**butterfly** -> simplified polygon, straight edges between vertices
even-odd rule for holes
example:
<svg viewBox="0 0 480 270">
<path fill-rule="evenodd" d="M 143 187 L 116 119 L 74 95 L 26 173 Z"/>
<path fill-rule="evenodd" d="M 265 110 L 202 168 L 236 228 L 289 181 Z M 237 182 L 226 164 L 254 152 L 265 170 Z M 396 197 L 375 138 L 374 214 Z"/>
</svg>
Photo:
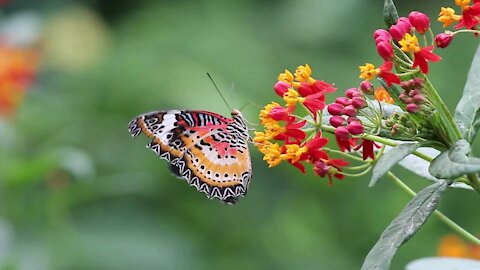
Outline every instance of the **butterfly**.
<svg viewBox="0 0 480 270">
<path fill-rule="evenodd" d="M 197 190 L 206 194 L 208 198 L 215 198 L 233 205 L 240 197 L 246 195 L 252 174 L 252 169 L 248 146 L 250 139 L 246 123 L 240 111 L 233 109 L 231 113 L 232 119 L 212 112 L 196 110 L 178 110 L 158 111 L 142 114 L 133 119 L 129 124 L 129 133 L 135 138 L 141 133 L 152 139 L 147 146 L 161 158 L 169 162 L 171 171 L 178 177 L 187 181 L 189 185 L 194 186 Z"/>
</svg>

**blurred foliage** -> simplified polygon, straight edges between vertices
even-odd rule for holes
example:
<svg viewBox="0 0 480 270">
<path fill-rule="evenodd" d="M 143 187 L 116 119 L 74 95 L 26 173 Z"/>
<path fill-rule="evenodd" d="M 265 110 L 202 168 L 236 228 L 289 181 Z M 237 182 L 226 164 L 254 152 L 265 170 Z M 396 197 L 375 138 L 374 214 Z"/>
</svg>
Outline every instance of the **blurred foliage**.
<svg viewBox="0 0 480 270">
<path fill-rule="evenodd" d="M 184 108 L 211 110 L 226 115 L 230 112 L 205 74 L 210 72 L 234 108 L 247 105 L 244 113 L 249 121 L 256 122 L 258 107 L 276 98 L 272 90 L 277 73 L 307 62 L 314 68 L 314 77 L 334 83 L 340 90 L 358 85 L 358 66 L 366 61 L 380 62 L 370 33 L 383 24 L 381 0 L 327 2 L 310 0 L 278 1 L 66 1 L 14 1 L 5 7 L 5 17 L 26 9 L 34 10 L 42 16 L 44 53 L 43 65 L 36 84 L 14 116 L 0 123 L 0 265 L 7 269 L 359 269 L 364 258 L 390 220 L 398 214 L 410 198 L 385 179 L 372 189 L 367 188 L 369 178 L 337 180 L 330 189 L 326 180 L 310 175 L 305 176 L 287 165 L 269 170 L 252 147 L 254 175 L 249 194 L 233 207 L 210 200 L 170 174 L 165 163 L 144 147 L 146 139 L 132 140 L 127 131 L 128 120 L 141 113 L 159 109 Z M 470 61 L 478 41 L 460 35 L 448 49 L 440 52 L 444 61 L 431 66 L 431 78 L 450 108 L 454 108 L 461 95 Z M 433 217 L 408 244 L 402 248 L 394 260 L 392 269 L 402 269 L 408 261 L 435 254 L 439 238 L 450 230 Z M 466 190 L 450 190 L 440 205 L 440 209 L 461 225 L 474 232 L 480 232 L 477 215 L 478 196 Z M 422 1 L 402 1 L 397 4 L 401 16 L 415 8 L 435 17 L 440 7 L 440 2 Z M 406 182 L 417 190 L 429 183 L 397 168 Z M 454 1 L 441 1 L 445 5 Z"/>
</svg>

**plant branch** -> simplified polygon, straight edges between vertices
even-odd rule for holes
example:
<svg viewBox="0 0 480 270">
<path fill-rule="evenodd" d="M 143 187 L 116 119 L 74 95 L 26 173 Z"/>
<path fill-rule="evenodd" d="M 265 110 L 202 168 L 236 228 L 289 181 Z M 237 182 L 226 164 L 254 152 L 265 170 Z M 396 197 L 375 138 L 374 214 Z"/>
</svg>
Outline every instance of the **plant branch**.
<svg viewBox="0 0 480 270">
<path fill-rule="evenodd" d="M 461 236 L 467 240 L 478 245 L 480 245 L 480 239 L 479 239 L 456 223 L 450 219 L 441 212 L 435 209 L 434 214 L 436 216 L 443 222 L 453 230 Z M 404 182 L 391 172 L 388 172 L 387 176 L 391 180 L 398 186 L 407 193 L 413 197 L 417 194 L 404 183 Z"/>
</svg>

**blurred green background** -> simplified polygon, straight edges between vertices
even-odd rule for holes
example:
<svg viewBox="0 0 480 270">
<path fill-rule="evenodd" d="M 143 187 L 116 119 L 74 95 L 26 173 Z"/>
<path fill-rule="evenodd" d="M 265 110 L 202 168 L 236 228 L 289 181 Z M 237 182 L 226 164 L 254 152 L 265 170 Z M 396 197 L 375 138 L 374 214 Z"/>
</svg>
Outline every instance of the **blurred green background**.
<svg viewBox="0 0 480 270">
<path fill-rule="evenodd" d="M 326 100 L 332 101 L 347 88 L 358 86 L 358 66 L 368 61 L 380 65 L 371 34 L 376 28 L 383 27 L 381 0 L 345 1 L 222 1 L 218 0 L 186 1 L 93 1 L 12 1 L 4 5 L 0 23 L 6 24 L 21 13 L 30 19 L 30 27 L 42 56 L 37 79 L 14 114 L 0 120 L 0 269 L 359 269 L 364 258 L 383 230 L 409 200 L 408 196 L 386 179 L 373 188 L 367 188 L 368 178 L 347 178 L 329 188 L 327 179 L 315 177 L 310 171 L 305 177 L 292 167 L 284 164 L 269 170 L 256 150 L 251 146 L 254 176 L 248 195 L 232 207 L 210 200 L 170 174 L 166 163 L 144 147 L 148 139 L 131 140 L 126 124 L 135 116 L 148 111 L 181 108 L 210 110 L 228 116 L 230 112 L 206 76 L 209 71 L 233 107 L 239 108 L 250 102 L 261 105 L 278 99 L 272 90 L 277 74 L 287 68 L 293 71 L 297 65 L 308 63 L 313 67 L 315 78 L 335 83 L 340 90 Z M 461 95 L 469 65 L 478 41 L 470 36 L 459 36 L 447 50 L 437 51 L 444 59 L 440 63 L 431 65 L 431 78 L 450 108 L 454 108 Z M 393 261 L 392 269 L 403 269 L 406 263 L 417 258 L 435 255 L 439 239 L 451 230 L 434 217 L 402 248 Z M 450 190 L 442 201 L 439 209 L 472 232 L 480 232 L 478 220 L 478 195 L 466 190 Z M 400 14 L 406 16 L 412 9 L 430 14 L 436 31 L 441 29 L 435 19 L 441 5 L 453 6 L 453 1 L 412 1 L 397 3 Z M 417 190 L 429 183 L 401 169 L 395 168 L 404 180 Z M 256 122 L 258 108 L 251 104 L 243 112 L 249 121 Z"/>
</svg>

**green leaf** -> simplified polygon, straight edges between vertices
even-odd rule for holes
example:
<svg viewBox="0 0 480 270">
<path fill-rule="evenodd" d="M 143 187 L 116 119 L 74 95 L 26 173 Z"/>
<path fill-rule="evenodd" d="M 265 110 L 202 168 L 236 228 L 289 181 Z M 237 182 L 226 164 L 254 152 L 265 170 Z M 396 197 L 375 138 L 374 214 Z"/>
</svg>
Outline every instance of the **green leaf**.
<svg viewBox="0 0 480 270">
<path fill-rule="evenodd" d="M 389 269 L 390 264 L 393 257 L 400 246 L 413 236 L 435 210 L 439 202 L 439 198 L 448 185 L 447 181 L 441 180 L 420 191 L 407 205 L 402 211 L 389 225 L 382 234 L 377 242 L 367 256 L 361 270 L 384 270 Z"/>
<path fill-rule="evenodd" d="M 395 6 L 393 0 L 385 0 L 384 3 L 384 11 L 383 9 L 384 20 L 387 26 L 388 27 L 389 27 L 395 24 L 399 18 L 396 7 Z"/>
<path fill-rule="evenodd" d="M 392 167 L 417 149 L 421 145 L 418 143 L 404 143 L 397 146 L 384 153 L 376 163 L 372 173 L 372 177 L 368 186 L 371 187 L 392 168 Z"/>
<path fill-rule="evenodd" d="M 480 127 L 480 46 L 479 46 L 472 62 L 465 87 L 464 88 L 463 95 L 456 107 L 455 116 L 456 121 L 464 139 L 471 143 L 475 138 Z"/>
<path fill-rule="evenodd" d="M 479 172 L 480 170 L 480 159 L 473 157 L 468 156 L 471 150 L 470 145 L 466 140 L 459 140 L 454 144 L 450 150 L 443 152 L 434 159 L 431 163 L 429 170 L 430 174 L 438 178 L 445 179 L 453 179 L 457 177 L 461 176 L 465 174 Z"/>
</svg>

